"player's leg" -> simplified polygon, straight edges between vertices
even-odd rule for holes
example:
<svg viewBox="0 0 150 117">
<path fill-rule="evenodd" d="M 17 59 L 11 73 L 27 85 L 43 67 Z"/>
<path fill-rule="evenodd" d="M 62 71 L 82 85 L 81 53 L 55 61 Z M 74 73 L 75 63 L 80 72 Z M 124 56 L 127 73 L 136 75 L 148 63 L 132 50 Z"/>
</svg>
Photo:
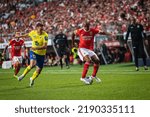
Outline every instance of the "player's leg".
<svg viewBox="0 0 150 117">
<path fill-rule="evenodd" d="M 62 50 L 59 48 L 58 47 L 57 51 L 59 58 L 59 63 L 60 61 L 61 70 L 63 67 L 63 63 L 62 58 L 63 60 Z"/>
<path fill-rule="evenodd" d="M 14 66 L 15 69 L 14 72 L 15 77 L 18 73 L 21 67 L 21 63 L 20 65 L 19 61 L 17 61 Z"/>
<path fill-rule="evenodd" d="M 35 71 L 30 79 L 30 86 L 33 86 L 35 79 L 38 77 L 42 70 L 44 63 L 44 56 L 36 55 L 36 62 L 37 60 L 36 66 L 37 66 Z"/>
<path fill-rule="evenodd" d="M 64 57 L 67 69 L 69 68 L 69 61 L 67 55 L 68 54 L 64 54 L 64 56 L 62 57 Z"/>
<path fill-rule="evenodd" d="M 16 63 L 13 63 L 14 74 L 14 78 L 17 78 L 18 70 L 17 71 L 18 66 L 18 62 L 14 62 Z"/>
<path fill-rule="evenodd" d="M 14 56 L 12 61 L 13 65 L 14 73 L 14 77 L 17 78 L 17 76 L 16 76 L 18 73 L 20 69 L 20 65 L 21 66 L 19 61 L 19 57 L 15 56 Z"/>
<path fill-rule="evenodd" d="M 17 75 L 20 70 L 20 69 L 22 65 L 22 60 L 23 62 L 22 57 L 23 56 L 18 56 L 17 59 L 18 57 L 18 61 L 16 63 L 16 74 L 14 75 Z"/>
<path fill-rule="evenodd" d="M 141 52 L 144 65 L 144 69 L 147 70 L 148 70 L 146 59 L 146 53 L 145 53 L 143 44 L 140 44 L 139 47 L 140 50 L 141 48 Z"/>
<path fill-rule="evenodd" d="M 67 70 L 69 67 L 69 59 L 68 54 L 69 56 L 69 51 L 66 47 L 63 52 L 64 59 L 66 64 Z"/>
<path fill-rule="evenodd" d="M 18 79 L 20 81 L 24 78 L 29 71 L 36 65 L 36 58 L 35 54 L 31 51 L 30 52 L 30 66 L 29 64 L 23 72 L 22 75 L 19 76 Z"/>
<path fill-rule="evenodd" d="M 30 62 L 30 66 L 29 64 L 25 70 L 24 70 L 23 74 L 24 78 L 28 72 L 36 65 L 36 60 L 32 60 L 31 58 Z"/>
<path fill-rule="evenodd" d="M 138 45 L 136 44 L 133 45 L 134 57 L 135 61 L 136 71 L 139 71 L 138 58 Z"/>
<path fill-rule="evenodd" d="M 63 68 L 63 63 L 62 58 L 63 57 L 59 56 L 59 60 L 61 68 L 62 70 Z"/>
<path fill-rule="evenodd" d="M 85 62 L 83 68 L 82 72 L 82 76 L 80 80 L 84 82 L 86 84 L 91 84 L 85 79 L 86 77 L 86 75 L 88 71 L 90 64 L 91 60 L 87 51 L 85 50 L 87 49 L 79 48 L 78 50 L 78 54 L 81 60 Z"/>
<path fill-rule="evenodd" d="M 34 82 L 37 77 L 38 77 L 42 70 L 42 68 L 39 68 L 37 65 L 36 69 L 33 74 L 31 78 L 30 76 L 30 84 L 28 85 L 33 86 L 34 84 Z"/>
<path fill-rule="evenodd" d="M 94 64 L 93 63 L 93 68 L 92 79 L 93 77 L 96 81 L 97 82 L 101 82 L 100 78 L 99 78 L 96 76 L 99 69 L 100 63 L 100 61 L 97 55 L 92 51 L 90 51 L 90 55 L 92 60 Z"/>
</svg>

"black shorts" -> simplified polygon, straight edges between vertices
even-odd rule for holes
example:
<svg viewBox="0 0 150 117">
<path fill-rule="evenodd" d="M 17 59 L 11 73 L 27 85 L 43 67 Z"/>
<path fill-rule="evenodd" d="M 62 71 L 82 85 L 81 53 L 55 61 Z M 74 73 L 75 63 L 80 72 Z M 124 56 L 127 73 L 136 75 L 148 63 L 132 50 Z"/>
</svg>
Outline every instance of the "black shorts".
<svg viewBox="0 0 150 117">
<path fill-rule="evenodd" d="M 65 48 L 58 48 L 57 51 L 59 57 L 64 57 L 62 56 L 67 55 L 67 49 Z"/>
</svg>

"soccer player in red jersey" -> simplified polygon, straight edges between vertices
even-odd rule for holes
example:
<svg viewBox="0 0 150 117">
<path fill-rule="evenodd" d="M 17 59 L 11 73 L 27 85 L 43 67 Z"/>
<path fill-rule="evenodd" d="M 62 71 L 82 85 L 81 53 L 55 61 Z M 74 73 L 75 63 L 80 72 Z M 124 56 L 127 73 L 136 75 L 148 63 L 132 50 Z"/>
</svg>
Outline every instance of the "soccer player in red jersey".
<svg viewBox="0 0 150 117">
<path fill-rule="evenodd" d="M 97 29 L 91 28 L 90 27 L 90 23 L 89 21 L 85 21 L 84 26 L 83 24 L 83 28 L 77 30 L 76 29 L 72 35 L 72 46 L 74 46 L 74 40 L 76 35 L 79 36 L 79 45 L 78 54 L 81 60 L 84 61 L 85 61 L 82 73 L 82 77 L 79 79 L 82 81 L 86 84 L 90 84 L 89 80 L 87 79 L 86 75 L 88 71 L 91 60 L 94 63 L 93 68 L 93 72 L 90 78 L 95 79 L 97 83 L 98 82 L 101 82 L 100 78 L 96 77 L 97 71 L 98 73 L 99 65 L 99 59 L 95 52 L 93 51 L 94 47 L 94 36 L 99 33 L 100 34 L 107 34 Z"/>
<path fill-rule="evenodd" d="M 10 40 L 9 44 L 6 46 L 3 52 L 3 56 L 4 56 L 8 47 L 11 46 L 11 52 L 12 62 L 14 70 L 14 77 L 17 78 L 17 76 L 16 76 L 18 73 L 21 67 L 22 62 L 21 49 L 23 45 L 25 49 L 26 48 L 24 42 L 24 40 L 20 38 L 17 37 L 21 34 L 18 32 L 15 33 L 15 38 Z"/>
</svg>

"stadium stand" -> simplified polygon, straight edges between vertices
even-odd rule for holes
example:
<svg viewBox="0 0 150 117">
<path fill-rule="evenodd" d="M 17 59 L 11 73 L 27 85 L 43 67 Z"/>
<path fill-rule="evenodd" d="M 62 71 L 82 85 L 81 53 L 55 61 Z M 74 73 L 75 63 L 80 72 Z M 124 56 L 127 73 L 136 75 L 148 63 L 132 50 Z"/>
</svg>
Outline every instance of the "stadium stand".
<svg viewBox="0 0 150 117">
<path fill-rule="evenodd" d="M 93 26 L 100 28 L 106 29 L 109 32 L 111 32 L 115 34 L 125 32 L 129 21 L 130 16 L 134 16 L 139 19 L 140 22 L 145 26 L 147 31 L 149 31 L 150 29 L 150 2 L 147 0 L 116 0 L 62 0 L 47 0 L 47 2 L 43 2 L 39 4 L 31 1 L 32 0 L 7 0 L 10 2 L 4 3 L 0 3 L 1 28 L 3 33 L 12 33 L 17 30 L 18 31 L 26 32 L 30 31 L 33 27 L 33 24 L 39 20 L 44 22 L 47 26 L 46 28 L 48 32 L 52 34 L 56 34 L 59 28 L 63 28 L 68 34 L 73 30 L 78 27 L 82 26 L 82 21 L 87 18 L 91 20 L 93 22 Z M 39 0 L 34 0 L 37 1 Z"/>
<path fill-rule="evenodd" d="M 45 30 L 50 34 L 55 35 L 58 33 L 59 29 L 64 29 L 65 33 L 69 36 L 71 35 L 72 31 L 80 27 L 82 27 L 83 24 L 82 24 L 85 19 L 90 19 L 94 27 L 102 29 L 115 35 L 118 34 L 123 34 L 127 29 L 127 25 L 128 25 L 130 21 L 130 17 L 134 16 L 135 17 L 144 25 L 146 31 L 150 31 L 150 1 L 148 0 L 33 0 L 1 0 L 0 5 L 0 30 L 1 40 L 2 42 L 2 37 L 8 37 L 4 39 L 10 40 L 9 39 L 10 35 L 12 35 L 15 31 L 19 31 L 23 33 L 29 32 L 30 31 L 34 28 L 34 24 L 39 21 L 41 21 L 46 24 Z M 6 40 L 3 41 L 6 42 Z"/>
</svg>

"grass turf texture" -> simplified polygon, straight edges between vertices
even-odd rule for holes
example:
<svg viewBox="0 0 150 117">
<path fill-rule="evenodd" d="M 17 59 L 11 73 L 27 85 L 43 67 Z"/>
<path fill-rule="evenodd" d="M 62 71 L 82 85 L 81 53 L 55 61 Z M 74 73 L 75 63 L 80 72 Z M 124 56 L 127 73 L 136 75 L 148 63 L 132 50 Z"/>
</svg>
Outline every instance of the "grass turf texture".
<svg viewBox="0 0 150 117">
<path fill-rule="evenodd" d="M 94 81 L 92 85 L 86 85 L 84 84 L 79 80 L 81 75 L 82 70 L 82 66 L 76 65 L 78 66 L 73 66 L 72 65 L 70 69 L 63 68 L 65 69 L 61 70 L 60 67 L 44 67 L 44 68 L 40 76 L 36 79 L 34 87 L 30 88 L 28 87 L 29 83 L 29 78 L 32 74 L 35 69 L 29 72 L 29 74 L 20 82 L 16 80 L 18 79 L 13 78 L 13 71 L 12 69 L 6 70 L 0 68 L 0 99 L 3 100 L 143 100 L 150 99 L 150 70 L 146 71 L 145 71 L 143 67 L 140 68 L 140 71 L 135 71 L 135 68 L 133 64 L 116 64 L 112 65 L 102 65 L 97 75 L 97 76 L 101 78 L 102 82 L 101 83 L 97 83 Z M 91 65 L 88 74 L 90 75 L 92 71 L 92 67 Z M 24 68 L 22 68 L 19 74 L 19 75 L 23 72 Z"/>
</svg>

